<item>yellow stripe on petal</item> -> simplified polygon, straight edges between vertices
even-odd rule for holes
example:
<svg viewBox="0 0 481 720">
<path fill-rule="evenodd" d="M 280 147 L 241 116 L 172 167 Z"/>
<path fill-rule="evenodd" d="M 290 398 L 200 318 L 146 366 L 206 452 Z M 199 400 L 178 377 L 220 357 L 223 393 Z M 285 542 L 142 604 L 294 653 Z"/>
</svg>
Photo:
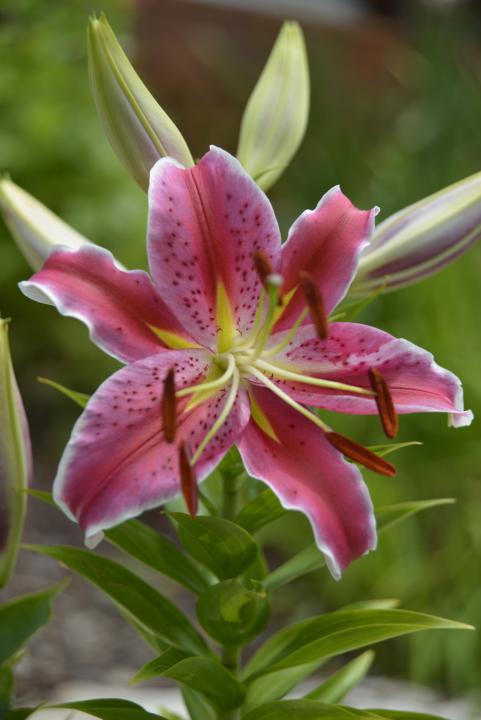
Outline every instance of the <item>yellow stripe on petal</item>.
<svg viewBox="0 0 481 720">
<path fill-rule="evenodd" d="M 201 346 L 180 336 L 165 330 L 163 330 L 152 325 L 148 324 L 149 329 L 169 348 L 178 350 L 181 349 L 189 349 L 200 348 Z"/>
<path fill-rule="evenodd" d="M 251 416 L 255 423 L 259 426 L 261 430 L 277 443 L 281 443 L 275 432 L 269 420 L 264 412 L 256 401 L 251 393 L 249 393 L 250 402 L 251 406 Z"/>
<path fill-rule="evenodd" d="M 231 306 L 223 283 L 219 282 L 217 285 L 216 304 L 216 320 L 218 331 L 218 353 L 227 352 L 233 345 L 236 333 Z"/>
</svg>

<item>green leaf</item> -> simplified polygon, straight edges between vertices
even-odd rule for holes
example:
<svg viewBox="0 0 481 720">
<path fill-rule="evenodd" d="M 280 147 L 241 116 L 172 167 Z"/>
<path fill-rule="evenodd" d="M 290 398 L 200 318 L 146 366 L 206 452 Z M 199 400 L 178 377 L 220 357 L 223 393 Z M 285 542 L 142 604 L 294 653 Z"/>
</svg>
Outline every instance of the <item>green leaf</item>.
<svg viewBox="0 0 481 720">
<path fill-rule="evenodd" d="M 204 696 L 217 708 L 224 711 L 234 709 L 241 705 L 245 696 L 245 690 L 241 683 L 233 677 L 231 673 L 216 660 L 198 657 L 190 657 L 181 661 L 167 670 L 163 674 L 168 677 L 191 688 Z"/>
<path fill-rule="evenodd" d="M 361 682 L 368 672 L 371 666 L 375 656 L 374 651 L 370 650 L 355 658 L 329 677 L 320 685 L 309 693 L 305 698 L 312 699 L 328 703 L 338 703 L 355 687 Z"/>
<path fill-rule="evenodd" d="M 242 704 L 245 694 L 245 688 L 233 677 L 231 673 L 216 660 L 196 657 L 188 657 L 183 652 L 173 648 L 166 651 L 160 656 L 143 667 L 134 677 L 132 682 L 147 680 L 160 675 L 166 676 L 192 688 L 206 697 L 216 708 L 224 710 L 234 709 Z"/>
<path fill-rule="evenodd" d="M 82 408 L 85 408 L 90 398 L 90 395 L 76 391 L 70 389 L 53 380 L 43 377 L 38 377 L 37 380 L 41 383 L 49 386 L 55 389 L 70 399 Z"/>
<path fill-rule="evenodd" d="M 378 532 L 380 533 L 392 527 L 403 520 L 408 518 L 422 511 L 441 506 L 456 503 L 455 499 L 449 498 L 439 498 L 420 501 L 410 501 L 382 507 L 376 509 L 376 515 L 378 523 Z"/>
<path fill-rule="evenodd" d="M 9 711 L 2 720 L 24 720 L 29 717 L 39 709 L 35 707 L 31 707 L 29 708 L 19 708 Z"/>
<path fill-rule="evenodd" d="M 374 709 L 369 711 L 369 712 L 378 714 L 387 720 L 404 720 L 402 719 L 411 720 L 445 720 L 447 719 L 440 716 L 416 712 L 403 711 L 399 711 L 388 709 L 387 710 L 381 709 Z"/>
<path fill-rule="evenodd" d="M 399 599 L 393 598 L 388 598 L 386 599 L 375 599 L 359 601 L 343 606 L 341 610 L 368 609 L 390 609 L 399 607 L 400 603 Z"/>
<path fill-rule="evenodd" d="M 325 565 L 325 557 L 314 543 L 302 550 L 276 569 L 266 576 L 263 581 L 264 586 L 271 591 L 284 585 L 295 579 L 320 568 Z"/>
<path fill-rule="evenodd" d="M 217 716 L 211 705 L 207 703 L 203 696 L 198 693 L 191 688 L 186 686 L 181 686 L 181 690 L 182 696 L 191 720 L 216 720 Z"/>
<path fill-rule="evenodd" d="M 49 706 L 52 709 L 68 709 L 82 712 L 103 720 L 166 720 L 161 716 L 148 712 L 135 703 L 126 700 L 112 699 L 95 699 L 91 700 L 65 703 Z"/>
<path fill-rule="evenodd" d="M 307 664 L 285 669 L 259 676 L 252 681 L 248 687 L 244 708 L 246 712 L 259 705 L 277 700 L 283 697 L 320 667 L 326 660 L 322 659 Z"/>
<path fill-rule="evenodd" d="M 419 441 L 405 441 L 407 442 L 389 443 L 385 443 L 377 445 L 368 446 L 368 449 L 376 454 L 381 457 L 383 457 L 399 450 L 414 446 L 422 446 L 423 443 Z"/>
<path fill-rule="evenodd" d="M 159 572 L 167 576 L 196 593 L 202 592 L 207 586 L 207 582 L 188 557 L 184 554 L 171 542 L 153 530 L 143 523 L 136 520 L 131 520 L 105 532 L 107 539 L 117 547 Z"/>
<path fill-rule="evenodd" d="M 0 665 L 9 659 L 25 644 L 27 640 L 49 621 L 51 613 L 51 602 L 65 586 L 65 582 L 54 586 L 46 590 L 26 595 L 12 600 L 0 607 Z"/>
<path fill-rule="evenodd" d="M 314 543 L 312 543 L 267 575 L 263 581 L 264 586 L 271 591 L 280 587 L 306 574 L 325 566 L 325 558 Z M 422 511 L 443 505 L 451 504 L 456 501 L 448 497 L 428 500 L 405 502 L 378 508 L 375 511 L 377 522 L 377 529 L 379 534 L 398 523 Z"/>
<path fill-rule="evenodd" d="M 396 609 L 362 610 L 343 610 L 308 619 L 284 629 L 273 635 L 256 653 L 244 669 L 243 678 L 249 678 L 265 672 L 303 664 L 325 657 L 330 657 L 373 644 L 391 638 L 422 630 L 435 629 L 469 629 L 468 625 L 425 614 Z"/>
<path fill-rule="evenodd" d="M 252 534 L 264 527 L 283 515 L 287 514 L 287 510 L 283 507 L 275 494 L 269 489 L 265 489 L 258 494 L 258 496 L 245 505 L 235 518 L 235 523 L 239 525 Z"/>
<path fill-rule="evenodd" d="M 288 700 L 265 704 L 254 709 L 249 712 L 244 716 L 243 720 L 319 720 L 324 717 L 330 720 L 357 718 L 363 718 L 370 720 L 375 717 L 370 711 L 364 710 L 356 710 L 349 708 L 333 705 L 321 703 L 311 700 Z"/>
<path fill-rule="evenodd" d="M 0 719 L 4 717 L 10 707 L 14 689 L 14 684 L 13 673 L 10 667 L 6 666 L 0 668 Z"/>
<path fill-rule="evenodd" d="M 212 586 L 199 597 L 197 605 L 197 612 L 199 621 L 206 632 L 221 644 L 232 647 L 243 645 L 260 633 L 266 625 L 268 620 L 270 607 L 266 592 L 262 585 L 255 581 L 251 581 L 248 588 L 237 580 L 227 580 Z"/>
<path fill-rule="evenodd" d="M 204 641 L 187 618 L 174 604 L 143 580 L 122 565 L 92 552 L 66 546 L 49 546 L 27 545 L 29 549 L 52 558 L 84 577 L 103 591 L 122 609 L 137 622 L 166 642 L 185 650 L 205 655 L 209 653 Z"/>
<path fill-rule="evenodd" d="M 189 656 L 180 649 L 171 647 L 167 649 L 159 656 L 142 667 L 129 682 L 132 684 L 145 681 L 162 674 L 171 667 L 187 657 Z"/>
<path fill-rule="evenodd" d="M 171 513 L 178 524 L 179 536 L 183 544 L 192 556 L 210 570 L 220 579 L 228 579 L 238 576 L 251 565 L 257 555 L 257 544 L 250 534 L 233 522 L 216 517 L 200 516 L 193 518 L 183 513 Z"/>
</svg>

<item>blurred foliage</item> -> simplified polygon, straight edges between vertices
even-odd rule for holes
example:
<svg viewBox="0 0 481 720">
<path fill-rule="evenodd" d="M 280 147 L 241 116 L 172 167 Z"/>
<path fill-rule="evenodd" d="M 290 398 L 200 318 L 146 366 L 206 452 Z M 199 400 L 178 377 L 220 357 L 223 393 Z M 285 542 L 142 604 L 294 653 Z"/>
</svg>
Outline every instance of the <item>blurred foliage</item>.
<svg viewBox="0 0 481 720">
<path fill-rule="evenodd" d="M 313 82 L 312 110 L 307 138 L 293 163 L 271 194 L 284 230 L 305 207 L 313 207 L 325 189 L 338 182 L 359 206 L 381 205 L 383 216 L 481 168 L 481 55 L 475 18 L 459 13 L 418 17 L 401 29 L 380 23 L 346 33 L 306 29 Z M 118 163 L 101 131 L 89 93 L 83 32 L 91 6 L 86 2 L 65 3 L 46 0 L 3 0 L 0 19 L 0 168 L 93 241 L 109 247 L 126 265 L 145 266 L 145 197 Z M 282 607 L 276 607 L 280 623 L 285 613 L 303 616 L 367 597 L 398 597 L 413 608 L 457 618 L 481 626 L 481 447 L 478 424 L 456 431 L 447 429 L 444 417 L 423 415 L 402 418 L 400 440 L 418 439 L 425 444 L 394 456 L 400 472 L 392 481 L 365 474 L 377 505 L 405 500 L 455 496 L 459 502 L 411 520 L 382 538 L 379 550 L 351 567 L 339 584 L 320 571 L 284 589 Z M 79 391 L 90 392 L 116 364 L 91 345 L 81 324 L 59 317 L 54 310 L 25 300 L 14 286 L 30 273 L 2 225 L 0 239 L 1 311 L 15 319 L 14 358 L 32 425 L 38 485 L 48 486 L 77 410 L 35 379 L 45 375 Z M 481 416 L 481 391 L 478 379 L 481 356 L 478 310 L 481 269 L 481 247 L 476 247 L 453 266 L 423 284 L 379 299 L 360 319 L 429 348 L 440 362 L 464 379 L 467 405 Z M 275 33 L 266 33 L 258 63 L 229 41 L 229 27 L 221 12 L 204 38 L 222 37 L 216 57 L 214 44 L 206 41 L 204 54 L 223 102 L 208 94 L 204 81 L 202 105 L 189 109 L 189 87 L 178 87 L 179 107 L 166 106 L 182 130 L 189 125 L 188 141 L 198 156 L 206 149 L 208 139 L 223 145 L 229 129 L 238 125 L 243 107 Z M 401 674 L 457 692 L 480 686 L 481 635 L 451 634 L 394 643 L 380 652 L 374 671 Z M 309 541 L 309 530 L 301 517 L 291 515 L 288 533 L 283 519 L 267 538 L 274 563 Z M 103 0 L 102 8 L 132 58 L 132 8 L 125 1 Z M 342 430 L 367 443 L 383 442 L 376 417 L 343 420 Z M 202 61 L 199 38 L 186 22 L 186 47 L 178 48 L 180 65 L 191 44 Z M 147 69 L 160 91 L 167 75 L 151 64 Z M 235 135 L 225 141 L 229 150 L 236 146 Z M 190 111 L 203 122 L 187 121 Z"/>
</svg>

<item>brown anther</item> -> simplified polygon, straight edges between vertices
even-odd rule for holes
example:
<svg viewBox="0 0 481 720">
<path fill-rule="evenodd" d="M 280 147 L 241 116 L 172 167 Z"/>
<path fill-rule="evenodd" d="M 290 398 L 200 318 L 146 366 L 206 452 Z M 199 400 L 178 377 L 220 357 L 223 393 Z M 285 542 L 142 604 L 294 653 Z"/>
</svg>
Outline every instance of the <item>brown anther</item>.
<svg viewBox="0 0 481 720">
<path fill-rule="evenodd" d="M 264 288 L 267 288 L 267 281 L 268 277 L 274 273 L 270 260 L 266 253 L 260 250 L 258 250 L 254 253 L 253 257 L 255 269 Z"/>
<path fill-rule="evenodd" d="M 174 367 L 171 367 L 165 377 L 163 387 L 163 394 L 161 407 L 162 411 L 163 428 L 165 440 L 170 443 L 174 443 L 177 425 L 177 405 L 175 385 L 175 374 Z"/>
<path fill-rule="evenodd" d="M 185 441 L 182 441 L 179 447 L 179 464 L 181 489 L 189 514 L 193 517 L 197 516 L 198 508 L 198 485 L 194 469 L 191 463 L 191 455 L 190 450 Z"/>
<path fill-rule="evenodd" d="M 356 462 L 373 471 L 385 476 L 391 477 L 396 474 L 396 470 L 394 466 L 368 449 L 352 440 L 344 436 L 334 432 L 326 432 L 326 438 L 333 446 L 347 457 Z"/>
<path fill-rule="evenodd" d="M 387 437 L 392 438 L 396 437 L 399 427 L 399 422 L 398 417 L 389 387 L 382 374 L 375 368 L 370 368 L 368 372 L 370 383 L 375 395 L 375 399 L 383 429 Z"/>
<path fill-rule="evenodd" d="M 328 336 L 328 319 L 322 295 L 312 275 L 306 271 L 299 272 L 299 281 L 305 297 L 310 313 L 312 321 L 316 329 L 318 337 L 325 340 Z"/>
</svg>

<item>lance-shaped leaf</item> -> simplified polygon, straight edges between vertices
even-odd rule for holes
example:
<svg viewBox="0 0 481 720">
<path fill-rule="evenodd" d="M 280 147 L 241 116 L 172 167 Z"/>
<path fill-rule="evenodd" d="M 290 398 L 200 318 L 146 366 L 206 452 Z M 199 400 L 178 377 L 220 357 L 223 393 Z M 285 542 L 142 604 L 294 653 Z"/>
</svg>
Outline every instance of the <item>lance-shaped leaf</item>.
<svg viewBox="0 0 481 720">
<path fill-rule="evenodd" d="M 11 601 L 0 607 L 0 665 L 4 663 L 17 653 L 28 640 L 44 625 L 49 621 L 52 601 L 60 591 L 64 588 L 64 584 L 59 584 L 46 590 L 22 596 Z"/>
<path fill-rule="evenodd" d="M 30 440 L 26 417 L 15 377 L 11 359 L 8 338 L 8 321 L 0 318 L 0 588 L 6 584 L 14 567 L 18 542 L 22 533 L 27 496 L 24 490 L 28 485 L 31 477 L 32 467 Z"/>
<path fill-rule="evenodd" d="M 307 123 L 309 107 L 309 72 L 305 45 L 302 30 L 296 22 L 285 22 L 280 32 L 264 69 L 253 91 L 246 107 L 242 121 L 237 155 L 243 166 L 264 190 L 270 188 L 283 172 L 297 150 L 303 138 Z"/>
<path fill-rule="evenodd" d="M 375 655 L 373 651 L 369 650 L 357 657 L 356 657 L 326 679 L 306 696 L 307 699 L 313 699 L 328 703 L 335 703 L 339 702 L 355 687 L 363 680 L 370 668 L 374 659 Z"/>
<path fill-rule="evenodd" d="M 376 228 L 371 242 L 361 256 L 357 275 L 350 291 L 350 296 L 366 296 L 379 289 L 383 292 L 400 288 L 428 277 L 456 259 L 481 237 L 481 171 L 409 206 L 389 217 Z"/>
<path fill-rule="evenodd" d="M 395 609 L 359 610 L 342 610 L 308 619 L 281 630 L 272 636 L 254 655 L 245 667 L 243 673 L 243 679 L 253 678 L 260 674 L 308 663 L 321 658 L 334 656 L 388 639 L 423 630 L 442 629 L 474 629 L 465 624 L 425 614 Z"/>
<path fill-rule="evenodd" d="M 115 152 L 134 178 L 145 191 L 148 186 L 150 169 L 160 157 L 170 156 L 188 168 L 193 165 L 193 159 L 185 141 L 176 126 L 159 105 L 140 79 L 126 56 L 104 15 L 98 19 L 94 17 L 89 20 L 87 36 L 89 72 L 91 88 L 99 116 L 104 130 Z"/>
<path fill-rule="evenodd" d="M 62 245 L 76 249 L 85 244 L 90 244 L 88 240 L 62 220 L 31 195 L 7 178 L 1 178 L 0 183 L 0 209 L 4 219 L 17 245 L 27 261 L 34 270 L 39 269 L 55 246 Z"/>
<path fill-rule="evenodd" d="M 122 565 L 95 553 L 67 546 L 42 546 L 28 545 L 27 548 L 57 560 L 61 564 L 84 577 L 108 595 L 125 615 L 132 620 L 134 627 L 140 626 L 166 643 L 190 652 L 201 654 L 210 654 L 202 638 L 187 618 L 172 602 L 135 574 Z"/>
<path fill-rule="evenodd" d="M 91 700 L 80 701 L 50 706 L 52 709 L 61 708 L 78 711 L 103 720 L 167 720 L 162 716 L 148 712 L 137 704 L 130 701 L 118 699 L 95 699 Z"/>
</svg>

